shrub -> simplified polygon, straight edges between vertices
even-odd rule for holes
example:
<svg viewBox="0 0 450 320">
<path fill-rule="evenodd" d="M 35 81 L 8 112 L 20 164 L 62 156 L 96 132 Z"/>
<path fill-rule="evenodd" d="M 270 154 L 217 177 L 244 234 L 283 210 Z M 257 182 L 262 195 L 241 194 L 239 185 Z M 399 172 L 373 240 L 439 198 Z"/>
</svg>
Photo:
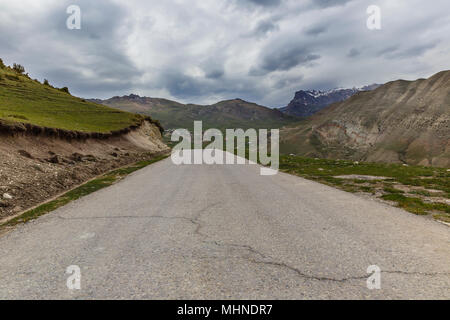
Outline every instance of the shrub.
<svg viewBox="0 0 450 320">
<path fill-rule="evenodd" d="M 2 59 L 0 57 L 0 68 L 5 68 L 5 66 Z"/>
<path fill-rule="evenodd" d="M 50 86 L 49 81 L 46 79 L 45 78 L 43 84 L 47 86 Z"/>
<path fill-rule="evenodd" d="M 14 63 L 13 66 L 13 70 L 18 73 L 21 74 L 23 74 L 25 72 L 25 68 L 22 65 Z"/>
<path fill-rule="evenodd" d="M 59 89 L 61 91 L 65 93 L 70 94 L 69 89 L 67 87 L 63 87 Z"/>
</svg>

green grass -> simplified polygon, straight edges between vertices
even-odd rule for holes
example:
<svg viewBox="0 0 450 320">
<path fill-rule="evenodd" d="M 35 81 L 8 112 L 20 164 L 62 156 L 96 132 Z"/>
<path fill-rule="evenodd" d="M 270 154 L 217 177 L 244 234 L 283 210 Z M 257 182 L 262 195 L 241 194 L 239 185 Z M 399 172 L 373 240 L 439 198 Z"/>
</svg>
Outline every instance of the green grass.
<svg viewBox="0 0 450 320">
<path fill-rule="evenodd" d="M 408 192 L 411 194 L 420 195 L 429 197 L 433 196 L 433 194 L 427 191 L 423 190 L 415 190 Z"/>
<path fill-rule="evenodd" d="M 432 216 L 434 217 L 434 218 L 438 220 L 440 220 L 447 223 L 450 223 L 450 215 L 438 214 L 436 214 Z"/>
<path fill-rule="evenodd" d="M 130 166 L 114 170 L 88 182 L 68 192 L 54 200 L 41 205 L 24 213 L 1 225 L 0 228 L 5 227 L 10 227 L 22 223 L 26 223 L 67 204 L 72 201 L 109 186 L 131 173 L 168 157 L 164 155 L 146 161 L 142 161 Z"/>
<path fill-rule="evenodd" d="M 426 215 L 434 213 L 434 218 L 446 221 L 450 219 L 450 205 L 439 202 L 431 202 L 434 197 L 439 196 L 449 198 L 450 188 L 450 172 L 445 168 L 441 168 L 417 166 L 404 166 L 400 164 L 367 163 L 361 162 L 357 164 L 352 161 L 341 160 L 315 159 L 296 156 L 280 155 L 280 171 L 297 175 L 345 190 L 352 193 L 363 192 L 375 194 L 380 194 L 382 199 L 394 202 L 399 207 L 418 215 Z M 422 198 L 407 196 L 405 192 L 393 187 L 393 183 L 407 187 L 418 187 L 443 191 L 437 195 L 424 190 L 412 190 L 407 193 L 420 195 Z M 387 177 L 387 180 L 361 180 L 336 178 L 339 176 L 352 174 Z"/>
<path fill-rule="evenodd" d="M 432 211 L 442 211 L 450 214 L 450 206 L 445 204 L 437 203 L 426 203 L 419 198 L 408 197 L 400 194 L 387 194 L 382 196 L 382 199 L 396 202 L 398 207 L 402 208 L 410 212 L 420 215 L 428 215 Z"/>
<path fill-rule="evenodd" d="M 376 193 L 376 189 L 372 187 L 366 186 L 362 186 L 361 185 L 360 190 L 363 192 L 375 194 Z"/>
<path fill-rule="evenodd" d="M 44 85 L 35 80 L 30 79 L 28 76 L 19 74 L 10 68 L 0 66 L 0 118 L 8 122 L 17 122 L 30 123 L 39 126 L 87 132 L 95 132 L 106 133 L 128 127 L 141 121 L 142 116 L 114 109 L 89 102 L 66 93 L 59 89 Z"/>
<path fill-rule="evenodd" d="M 280 170 L 304 176 L 310 176 L 316 179 L 322 179 L 329 177 L 354 174 L 386 177 L 390 178 L 384 182 L 394 182 L 405 185 L 418 186 L 430 189 L 436 189 L 448 193 L 450 192 L 450 172 L 447 172 L 445 168 L 441 168 L 418 166 L 404 166 L 400 164 L 368 163 L 362 162 L 356 165 L 353 161 L 322 159 L 316 159 L 294 156 L 281 155 L 280 160 Z M 319 170 L 320 167 L 325 170 Z"/>
<path fill-rule="evenodd" d="M 387 193 L 397 194 L 404 193 L 404 191 L 394 188 L 390 187 L 385 187 L 384 186 L 383 191 Z"/>
</svg>

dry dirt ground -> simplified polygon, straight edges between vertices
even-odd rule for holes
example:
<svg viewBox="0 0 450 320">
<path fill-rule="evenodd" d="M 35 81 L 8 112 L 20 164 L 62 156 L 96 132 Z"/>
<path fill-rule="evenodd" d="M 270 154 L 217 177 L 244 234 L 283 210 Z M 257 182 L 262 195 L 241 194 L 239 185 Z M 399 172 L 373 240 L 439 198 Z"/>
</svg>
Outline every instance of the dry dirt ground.
<svg viewBox="0 0 450 320">
<path fill-rule="evenodd" d="M 168 148 L 161 140 L 159 129 L 155 125 L 146 122 L 139 128 L 124 135 L 107 139 L 88 139 L 84 141 L 72 141 L 42 136 L 18 135 L 12 136 L 0 135 L 0 221 L 17 214 L 33 206 L 43 202 L 88 180 L 98 175 L 113 169 L 142 160 L 147 160 L 154 155 L 167 152 Z"/>
</svg>

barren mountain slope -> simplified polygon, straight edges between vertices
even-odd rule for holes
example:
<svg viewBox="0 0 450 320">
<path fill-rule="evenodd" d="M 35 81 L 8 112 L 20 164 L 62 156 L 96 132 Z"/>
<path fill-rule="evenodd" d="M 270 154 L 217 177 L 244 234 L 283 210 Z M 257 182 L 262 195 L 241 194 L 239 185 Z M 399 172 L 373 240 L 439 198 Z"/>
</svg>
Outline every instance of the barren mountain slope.
<svg viewBox="0 0 450 320">
<path fill-rule="evenodd" d="M 442 166 L 446 167 L 450 166 L 450 71 L 443 71 L 426 80 L 408 81 L 401 80 L 390 82 L 373 91 L 367 92 L 361 92 L 343 102 L 334 104 L 296 126 L 284 129 L 281 134 L 282 140 L 282 151 L 317 157 L 342 158 L 371 161 L 401 162 L 411 164 Z"/>
</svg>

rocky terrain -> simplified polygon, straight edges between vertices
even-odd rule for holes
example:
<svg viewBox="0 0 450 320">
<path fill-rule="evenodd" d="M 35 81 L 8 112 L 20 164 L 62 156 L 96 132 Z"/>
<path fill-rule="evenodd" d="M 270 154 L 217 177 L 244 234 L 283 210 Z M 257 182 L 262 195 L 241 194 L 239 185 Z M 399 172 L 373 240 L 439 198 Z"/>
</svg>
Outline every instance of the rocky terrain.
<svg viewBox="0 0 450 320">
<path fill-rule="evenodd" d="M 326 91 L 310 90 L 301 90 L 295 93 L 294 99 L 290 102 L 288 106 L 278 109 L 288 115 L 300 117 L 307 117 L 312 115 L 323 109 L 333 103 L 344 101 L 359 92 L 374 90 L 381 85 L 376 84 L 365 86 L 360 88 L 344 89 L 335 89 Z"/>
<path fill-rule="evenodd" d="M 360 92 L 354 95 L 347 100 L 330 106 L 297 125 L 286 128 L 281 132 L 281 140 L 282 151 L 312 157 L 321 157 L 339 159 L 347 159 L 380 162 L 394 162 L 408 164 L 449 167 L 450 163 L 450 71 L 443 71 L 427 79 L 420 79 L 416 81 L 399 80 L 390 82 L 372 91 Z"/>
<path fill-rule="evenodd" d="M 168 147 L 161 141 L 160 128 L 148 121 L 144 121 L 141 125 L 125 131 L 125 133 L 98 137 L 77 136 L 76 132 L 65 131 L 65 136 L 59 136 L 51 135 L 59 130 L 25 131 L 8 131 L 4 129 L 0 133 L 0 221 L 7 219 L 35 205 L 39 204 L 92 178 L 113 169 L 139 161 L 148 159 L 168 151 Z"/>
</svg>

